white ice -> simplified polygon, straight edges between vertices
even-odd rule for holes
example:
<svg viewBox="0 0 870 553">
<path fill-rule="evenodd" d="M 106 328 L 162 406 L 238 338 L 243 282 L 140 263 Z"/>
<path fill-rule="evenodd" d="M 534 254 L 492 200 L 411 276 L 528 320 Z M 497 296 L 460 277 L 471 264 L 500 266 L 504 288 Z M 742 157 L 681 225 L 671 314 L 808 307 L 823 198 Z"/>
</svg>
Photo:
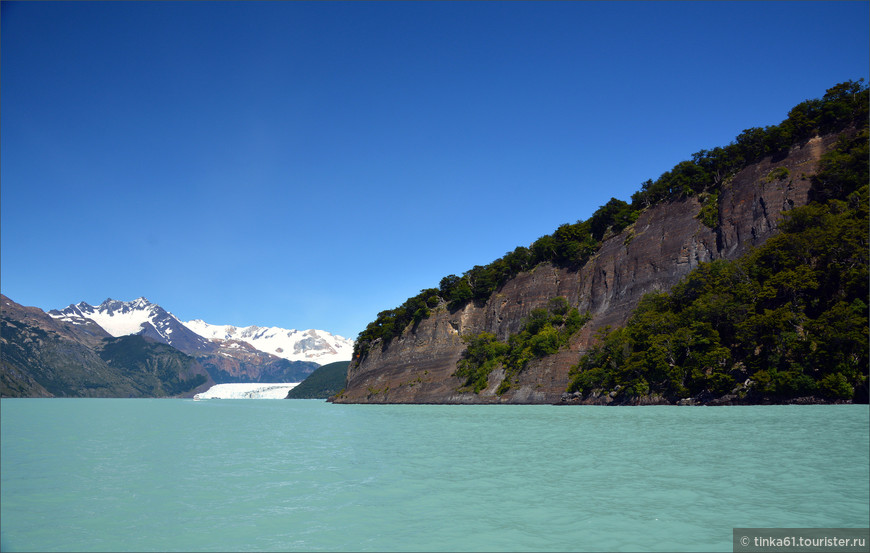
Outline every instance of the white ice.
<svg viewBox="0 0 870 553">
<path fill-rule="evenodd" d="M 214 385 L 205 392 L 195 395 L 194 399 L 198 400 L 205 399 L 284 399 L 289 391 L 300 383 L 227 383 Z"/>
</svg>

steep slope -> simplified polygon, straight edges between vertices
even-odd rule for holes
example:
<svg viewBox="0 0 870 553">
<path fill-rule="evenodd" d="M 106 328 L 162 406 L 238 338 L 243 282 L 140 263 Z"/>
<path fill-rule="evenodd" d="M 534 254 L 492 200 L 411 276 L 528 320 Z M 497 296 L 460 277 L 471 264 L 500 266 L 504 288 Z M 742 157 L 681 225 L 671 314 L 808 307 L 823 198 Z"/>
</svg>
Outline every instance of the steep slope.
<svg viewBox="0 0 870 553">
<path fill-rule="evenodd" d="M 845 137 L 820 162 L 819 172 L 813 176 L 809 204 L 791 209 L 779 223 L 777 233 L 760 246 L 734 260 L 721 259 L 701 265 L 668 292 L 645 295 L 625 325 L 607 332 L 571 371 L 572 381 L 563 399 L 566 403 L 620 404 L 671 403 L 688 404 L 867 403 L 870 360 L 868 309 L 870 302 L 870 254 L 868 250 L 868 200 L 870 177 L 868 132 L 866 128 L 854 136 Z"/>
<path fill-rule="evenodd" d="M 112 336 L 107 331 L 90 319 L 65 320 L 49 316 L 39 308 L 20 305 L 5 296 L 1 295 L 2 301 L 2 308 L 3 316 L 47 331 L 56 333 L 70 340 L 90 346 L 101 344 L 104 339 Z"/>
<path fill-rule="evenodd" d="M 224 383 L 243 382 L 299 382 L 320 365 L 319 359 L 329 359 L 336 355 L 350 357 L 353 343 L 325 332 L 312 330 L 305 333 L 274 328 L 262 329 L 255 327 L 240 329 L 210 325 L 201 321 L 183 323 L 174 315 L 160 306 L 142 297 L 128 302 L 107 299 L 98 306 L 92 306 L 84 302 L 48 312 L 54 319 L 73 328 L 102 328 L 105 334 L 116 337 L 139 335 L 170 346 L 196 358 L 216 382 Z M 265 352 L 258 345 L 270 349 Z"/>
<path fill-rule="evenodd" d="M 189 354 L 201 352 L 212 352 L 217 349 L 209 340 L 191 331 L 176 317 L 158 305 L 150 302 L 144 296 L 130 302 L 117 301 L 109 298 L 96 307 L 83 302 L 58 310 L 50 310 L 48 314 L 59 320 L 73 324 L 86 324 L 86 321 L 93 321 L 114 337 L 138 334 L 172 346 L 179 350 Z"/>
<path fill-rule="evenodd" d="M 206 371 L 192 358 L 175 349 L 140 336 L 114 338 L 93 322 L 74 322 L 55 319 L 37 308 L 21 306 L 5 296 L 0 296 L 2 303 L 2 318 L 0 322 L 0 394 L 4 397 L 159 397 L 193 394 L 214 383 Z"/>
<path fill-rule="evenodd" d="M 273 327 L 216 325 L 200 320 L 183 322 L 160 306 L 141 297 L 129 302 L 107 299 L 98 306 L 92 306 L 84 302 L 69 306 L 61 310 L 50 310 L 49 314 L 60 321 L 80 326 L 96 324 L 114 337 L 138 334 L 172 346 L 191 355 L 216 353 L 224 342 L 244 342 L 256 349 L 272 356 L 293 362 L 298 361 L 322 364 L 351 359 L 354 341 L 320 330 L 310 329 L 303 331 Z M 231 355 L 235 346 L 229 343 L 221 353 Z"/>
<path fill-rule="evenodd" d="M 712 228 L 703 222 L 704 197 L 699 195 L 656 204 L 642 211 L 636 221 L 621 232 L 604 237 L 595 255 L 578 270 L 543 263 L 510 279 L 482 303 L 468 303 L 454 311 L 442 300 L 427 317 L 420 318 L 389 341 L 380 341 L 353 362 L 348 373 L 348 386 L 335 402 L 462 403 L 557 403 L 569 384 L 569 370 L 594 341 L 595 333 L 606 326 L 623 326 L 645 292 L 668 290 L 702 262 L 718 259 L 733 259 L 775 234 L 782 212 L 807 203 L 811 175 L 816 172 L 820 157 L 836 143 L 838 134 L 827 134 L 797 143 L 783 155 L 769 156 L 738 171 L 732 178 L 721 184 Z M 488 332 L 503 340 L 519 332 L 533 310 L 547 307 L 550 298 L 565 297 L 570 305 L 591 316 L 591 320 L 572 339 L 567 349 L 530 361 L 505 394 L 495 393 L 506 374 L 500 369 L 491 373 L 488 387 L 477 394 L 462 389 L 463 381 L 454 374 L 467 346 L 460 337 Z"/>
<path fill-rule="evenodd" d="M 203 354 L 195 356 L 217 383 L 288 382 L 301 382 L 319 366 L 316 362 L 292 361 L 258 350 L 247 342 L 236 340 L 216 340 L 212 343 L 217 349 L 215 353 Z"/>
<path fill-rule="evenodd" d="M 349 361 L 340 361 L 322 366 L 316 370 L 297 386 L 288 392 L 286 399 L 326 399 L 338 393 L 345 388 Z"/>
<path fill-rule="evenodd" d="M 212 383 L 209 375 L 195 359 L 170 346 L 141 335 L 130 335 L 106 340 L 98 353 L 108 366 L 116 370 L 131 381 L 142 396 L 149 397 L 177 396 L 184 395 L 191 397 L 197 391 Z"/>
</svg>

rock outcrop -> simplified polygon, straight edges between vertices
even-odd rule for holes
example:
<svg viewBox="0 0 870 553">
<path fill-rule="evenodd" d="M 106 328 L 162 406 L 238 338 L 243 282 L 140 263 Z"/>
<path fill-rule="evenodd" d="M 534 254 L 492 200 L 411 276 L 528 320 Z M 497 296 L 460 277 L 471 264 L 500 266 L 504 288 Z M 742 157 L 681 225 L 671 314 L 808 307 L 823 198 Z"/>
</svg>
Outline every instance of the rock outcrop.
<svg viewBox="0 0 870 553">
<path fill-rule="evenodd" d="M 347 388 L 331 400 L 338 403 L 557 403 L 567 387 L 569 370 L 594 341 L 596 332 L 607 326 L 623 326 L 645 293 L 668 290 L 701 263 L 721 258 L 734 260 L 775 233 L 783 212 L 806 203 L 811 182 L 821 156 L 835 144 L 838 135 L 816 137 L 777 158 L 767 158 L 740 171 L 720 187 L 718 223 L 713 230 L 697 218 L 702 206 L 697 197 L 656 205 L 641 213 L 637 221 L 620 233 L 606 238 L 595 256 L 578 271 L 543 264 L 510 280 L 481 306 L 471 303 L 452 313 L 444 304 L 416 325 L 411 325 L 384 347 L 376 343 L 361 362 L 353 362 L 349 368 Z M 498 396 L 495 392 L 504 375 L 499 369 L 490 374 L 489 386 L 478 394 L 459 391 L 462 382 L 453 375 L 465 348 L 460 336 L 488 331 L 503 339 L 519 331 L 531 311 L 562 295 L 573 306 L 593 317 L 574 337 L 566 350 L 530 362 L 507 393 Z"/>
</svg>

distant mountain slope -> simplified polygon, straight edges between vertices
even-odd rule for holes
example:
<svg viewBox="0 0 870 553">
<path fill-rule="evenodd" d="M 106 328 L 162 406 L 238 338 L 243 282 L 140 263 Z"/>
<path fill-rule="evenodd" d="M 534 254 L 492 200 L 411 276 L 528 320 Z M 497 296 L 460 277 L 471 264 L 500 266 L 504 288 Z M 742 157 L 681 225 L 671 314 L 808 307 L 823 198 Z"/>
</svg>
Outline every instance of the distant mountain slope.
<svg viewBox="0 0 870 553">
<path fill-rule="evenodd" d="M 286 399 L 326 399 L 336 394 L 345 388 L 347 379 L 347 369 L 350 361 L 341 361 L 322 366 L 316 370 L 297 386 L 289 391 Z"/>
<path fill-rule="evenodd" d="M 265 382 L 282 383 L 301 382 L 319 366 L 316 362 L 293 361 L 277 357 L 259 350 L 245 342 L 232 340 L 215 343 L 219 350 L 214 353 L 196 355 L 200 363 L 205 367 L 216 383 L 242 383 Z"/>
<path fill-rule="evenodd" d="M 160 306 L 142 297 L 128 302 L 107 299 L 98 306 L 92 306 L 83 301 L 60 310 L 49 310 L 49 315 L 62 321 L 78 325 L 86 325 L 88 321 L 93 321 L 111 335 L 117 337 L 133 334 L 140 334 L 170 345 L 189 354 L 212 353 L 217 351 L 220 343 L 233 340 L 244 342 L 263 352 L 290 361 L 302 361 L 323 364 L 351 359 L 354 341 L 320 330 L 310 329 L 302 331 L 275 327 L 216 325 L 200 320 L 184 322 Z"/>
<path fill-rule="evenodd" d="M 229 325 L 216 325 L 207 323 L 201 320 L 194 320 L 184 323 L 187 328 L 199 335 L 218 342 L 233 340 L 245 342 L 264 352 L 293 361 L 311 361 L 323 364 L 339 361 L 351 360 L 354 341 L 320 330 L 309 329 L 303 331 L 273 327 L 260 327 L 256 326 L 240 327 Z"/>
<path fill-rule="evenodd" d="M 319 330 L 300 331 L 252 326 L 241 328 L 228 325 L 212 325 L 200 320 L 184 323 L 171 313 L 160 306 L 142 297 L 129 302 L 107 299 L 96 307 L 84 302 L 48 312 L 52 317 L 68 326 L 78 328 L 100 328 L 113 337 L 140 335 L 171 346 L 198 359 L 215 381 L 219 383 L 250 382 L 300 382 L 321 364 L 337 360 L 350 360 L 353 348 L 353 341 Z"/>
<path fill-rule="evenodd" d="M 49 315 L 60 320 L 74 324 L 82 324 L 88 320 L 93 321 L 114 337 L 139 334 L 170 345 L 189 354 L 201 352 L 214 352 L 218 348 L 207 339 L 190 330 L 176 317 L 158 305 L 150 302 L 143 296 L 133 301 L 126 302 L 108 299 L 96 307 L 83 302 L 58 310 L 49 310 Z"/>
<path fill-rule="evenodd" d="M 133 382 L 135 387 L 146 397 L 174 396 L 187 394 L 192 396 L 192 391 L 211 381 L 209 375 L 195 359 L 168 345 L 156 342 L 146 336 L 136 335 L 130 335 L 107 339 L 97 354 L 111 367 L 116 369 Z"/>
<path fill-rule="evenodd" d="M 196 360 L 171 347 L 141 336 L 114 338 L 93 323 L 83 322 L 79 324 L 56 320 L 37 308 L 21 306 L 5 296 L 0 297 L 0 397 L 162 397 L 184 395 L 191 396 L 214 383 L 207 372 Z"/>
</svg>

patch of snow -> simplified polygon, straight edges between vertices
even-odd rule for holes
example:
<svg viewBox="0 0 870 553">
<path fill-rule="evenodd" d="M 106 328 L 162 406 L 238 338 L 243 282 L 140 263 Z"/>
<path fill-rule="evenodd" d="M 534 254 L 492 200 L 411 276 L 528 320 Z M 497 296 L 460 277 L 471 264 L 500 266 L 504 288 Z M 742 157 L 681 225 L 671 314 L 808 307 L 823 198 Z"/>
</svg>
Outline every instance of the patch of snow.
<svg viewBox="0 0 870 553">
<path fill-rule="evenodd" d="M 352 358 L 354 341 L 325 331 L 310 329 L 303 331 L 273 327 L 264 327 L 252 326 L 240 328 L 232 325 L 213 325 L 200 320 L 194 320 L 183 323 L 188 329 L 207 339 L 220 341 L 235 340 L 246 342 L 257 349 L 291 361 L 311 361 L 321 364 L 325 364 L 337 361 L 346 361 Z"/>
<path fill-rule="evenodd" d="M 200 320 L 194 320 L 183 323 L 171 313 L 141 297 L 131 302 L 125 302 L 109 299 L 95 307 L 84 302 L 59 310 L 53 310 L 49 312 L 52 317 L 76 324 L 86 324 L 89 318 L 111 335 L 117 337 L 140 333 L 149 323 L 165 342 L 173 346 L 173 340 L 181 343 L 192 338 L 183 335 L 189 331 L 204 339 L 203 349 L 208 341 L 225 342 L 232 340 L 248 344 L 233 343 L 221 344 L 227 347 L 244 349 L 249 346 L 253 348 L 288 360 L 313 362 L 321 365 L 339 361 L 348 361 L 352 358 L 354 342 L 349 339 L 320 330 L 310 329 L 302 331 L 275 327 L 250 326 L 241 328 L 230 325 L 213 325 Z M 176 327 L 174 334 L 172 325 L 180 324 L 187 328 Z"/>
<path fill-rule="evenodd" d="M 137 333 L 141 331 L 144 324 L 150 320 L 151 316 L 149 312 L 137 309 L 126 313 L 113 313 L 100 310 L 96 310 L 86 315 L 114 337 L 119 337 Z"/>
</svg>

